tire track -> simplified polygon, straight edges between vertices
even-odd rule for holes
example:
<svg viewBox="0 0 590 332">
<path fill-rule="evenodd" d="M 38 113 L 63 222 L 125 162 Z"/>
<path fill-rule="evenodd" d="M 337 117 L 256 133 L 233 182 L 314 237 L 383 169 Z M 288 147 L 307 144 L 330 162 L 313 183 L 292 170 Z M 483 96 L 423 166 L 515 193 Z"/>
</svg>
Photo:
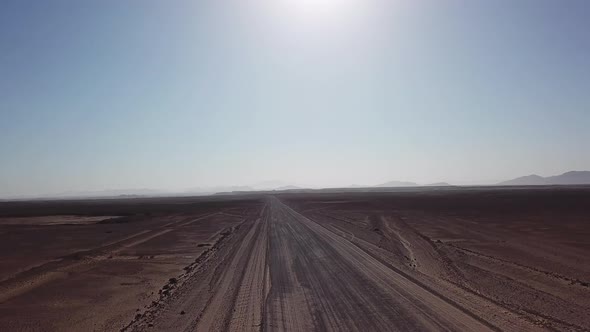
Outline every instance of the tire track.
<svg viewBox="0 0 590 332">
<path fill-rule="evenodd" d="M 261 330 L 264 311 L 263 310 L 267 289 L 267 285 L 266 281 L 267 275 L 268 228 L 268 216 L 264 214 L 259 235 L 256 240 L 249 264 L 244 274 L 241 285 L 233 306 L 233 313 L 229 329 L 231 331 L 257 331 Z"/>
<path fill-rule="evenodd" d="M 229 265 L 223 271 L 223 275 L 221 280 L 215 287 L 217 291 L 197 322 L 196 326 L 196 330 L 203 331 L 218 331 L 227 330 L 229 326 L 233 325 L 244 326 L 247 320 L 256 314 L 254 310 L 246 306 L 256 306 L 261 307 L 263 298 L 259 297 L 259 303 L 252 302 L 256 299 L 254 290 L 252 289 L 256 276 L 258 284 L 262 281 L 264 276 L 264 269 L 257 268 L 255 262 L 260 260 L 264 261 L 264 257 L 255 257 L 266 251 L 257 246 L 255 250 L 255 247 L 261 234 L 262 221 L 258 219 L 239 246 Z M 238 305 L 239 314 L 236 318 L 234 308 Z M 188 330 L 193 330 L 192 326 Z M 245 298 L 251 296 L 253 298 Z"/>
<path fill-rule="evenodd" d="M 130 326 L 129 330 L 178 331 L 421 331 L 499 331 L 499 328 L 447 296 L 402 270 L 338 232 L 303 216 L 274 197 L 269 197 L 258 218 L 242 222 L 222 243 L 215 245 L 205 258 L 190 270 L 169 298 L 154 308 L 148 319 Z M 392 234 L 400 229 L 390 228 Z M 404 238 L 410 243 L 416 239 Z"/>
<path fill-rule="evenodd" d="M 263 318 L 264 302 L 268 287 L 266 281 L 268 274 L 267 260 L 268 246 L 268 214 L 264 208 L 258 218 L 245 220 L 239 225 L 221 233 L 222 238 L 200 259 L 187 269 L 187 273 L 177 278 L 179 282 L 170 295 L 164 298 L 141 317 L 130 324 L 125 330 L 142 331 L 148 328 L 155 331 L 260 331 Z"/>
<path fill-rule="evenodd" d="M 302 262 L 296 283 L 312 290 L 308 306 L 298 312 L 313 322 L 314 305 L 321 308 L 323 313 L 322 324 L 318 324 L 317 317 L 313 326 L 314 330 L 437 330 L 441 329 L 486 331 L 494 328 L 453 305 L 430 290 L 385 265 L 347 240 L 299 214 L 274 198 L 272 203 L 282 216 L 280 220 L 295 231 L 290 235 L 296 237 L 310 250 L 297 252 Z M 283 326 L 268 326 L 274 330 L 301 330 L 295 325 L 290 325 L 291 317 L 282 317 L 282 321 L 273 323 Z M 280 317 L 285 314 L 284 306 L 276 305 L 266 310 L 282 311 L 278 313 L 269 312 L 270 316 Z M 275 292 L 274 296 L 280 301 L 282 295 Z M 273 290 L 276 282 L 273 277 Z M 274 268 L 271 264 L 271 276 Z M 289 284 L 294 281 L 288 279 Z"/>
</svg>

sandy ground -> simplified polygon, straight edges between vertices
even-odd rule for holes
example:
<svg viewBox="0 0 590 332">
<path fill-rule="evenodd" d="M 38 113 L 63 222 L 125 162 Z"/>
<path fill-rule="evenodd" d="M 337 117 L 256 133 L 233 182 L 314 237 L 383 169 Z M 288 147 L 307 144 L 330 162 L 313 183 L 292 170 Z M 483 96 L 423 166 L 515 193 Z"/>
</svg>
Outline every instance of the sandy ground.
<svg viewBox="0 0 590 332">
<path fill-rule="evenodd" d="M 87 216 L 65 215 L 58 215 L 54 216 L 46 216 L 26 217 L 0 218 L 0 225 L 72 225 L 93 224 L 107 220 L 119 218 L 116 216 Z"/>
<path fill-rule="evenodd" d="M 0 204 L 0 217 L 38 217 L 50 210 L 55 215 L 82 215 L 87 210 L 94 214 L 124 216 L 87 225 L 2 224 L 0 234 L 8 240 L 0 244 L 2 269 L 0 276 L 0 326 L 7 331 L 78 330 L 114 331 L 400 331 L 589 331 L 590 325 L 590 189 L 546 189 L 438 191 L 387 193 L 286 194 L 189 199 L 65 203 L 61 206 L 32 204 L 30 209 L 14 203 Z"/>
</svg>

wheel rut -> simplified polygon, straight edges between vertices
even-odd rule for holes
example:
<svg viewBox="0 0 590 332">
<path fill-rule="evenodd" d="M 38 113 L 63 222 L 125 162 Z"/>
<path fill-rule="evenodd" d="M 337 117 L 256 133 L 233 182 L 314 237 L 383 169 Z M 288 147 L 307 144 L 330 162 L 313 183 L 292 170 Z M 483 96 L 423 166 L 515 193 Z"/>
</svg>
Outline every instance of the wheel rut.
<svg viewBox="0 0 590 332">
<path fill-rule="evenodd" d="M 185 331 L 320 331 L 412 330 L 431 331 L 448 330 L 497 331 L 501 329 L 468 309 L 357 244 L 344 234 L 305 217 L 275 197 L 270 196 L 258 217 L 245 221 L 192 268 L 193 272 L 179 285 L 175 293 L 154 309 L 151 318 L 131 324 L 130 330 Z M 387 228 L 393 233 L 398 228 Z M 413 240 L 405 237 L 404 242 Z"/>
</svg>

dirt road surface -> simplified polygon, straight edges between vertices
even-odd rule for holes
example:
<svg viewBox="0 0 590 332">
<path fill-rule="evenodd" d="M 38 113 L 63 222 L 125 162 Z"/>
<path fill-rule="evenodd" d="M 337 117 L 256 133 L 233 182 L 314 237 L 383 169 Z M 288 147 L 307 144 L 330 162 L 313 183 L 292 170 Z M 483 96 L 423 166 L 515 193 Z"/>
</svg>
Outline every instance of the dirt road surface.
<svg viewBox="0 0 590 332">
<path fill-rule="evenodd" d="M 325 223 L 319 223 L 299 213 L 276 197 L 267 197 L 259 218 L 246 223 L 239 233 L 235 234 L 235 244 L 220 249 L 211 260 L 214 265 L 189 277 L 188 281 L 169 298 L 165 299 L 128 327 L 129 330 L 202 331 L 450 331 L 549 330 L 553 328 L 527 320 L 493 301 L 480 297 L 464 288 L 404 269 L 395 267 L 386 255 L 381 255 L 379 247 Z M 438 257 L 427 257 L 428 253 L 420 249 L 421 242 L 410 236 L 409 240 L 397 238 L 397 242 L 406 244 L 412 256 L 419 257 L 421 264 L 435 270 Z M 574 325 L 560 326 L 558 321 L 555 326 L 571 329 L 584 329 Z"/>
</svg>

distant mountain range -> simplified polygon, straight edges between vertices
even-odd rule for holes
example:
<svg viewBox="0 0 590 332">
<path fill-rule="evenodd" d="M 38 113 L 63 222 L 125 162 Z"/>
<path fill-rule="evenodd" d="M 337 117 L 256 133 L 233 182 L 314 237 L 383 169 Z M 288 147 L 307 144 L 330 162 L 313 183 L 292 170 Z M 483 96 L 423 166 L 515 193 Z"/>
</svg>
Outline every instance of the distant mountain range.
<svg viewBox="0 0 590 332">
<path fill-rule="evenodd" d="M 496 184 L 500 186 L 518 186 L 551 185 L 590 185 L 590 171 L 570 171 L 560 175 L 545 177 L 540 176 L 535 174 L 516 178 L 511 180 L 501 182 Z M 441 182 L 429 184 L 419 184 L 414 182 L 404 181 L 390 181 L 388 182 L 368 187 L 384 188 L 391 187 L 415 187 L 422 186 L 441 187 L 454 186 L 445 182 Z"/>
<path fill-rule="evenodd" d="M 150 189 L 121 189 L 90 191 L 73 191 L 54 194 L 42 195 L 18 196 L 6 197 L 1 199 L 34 199 L 43 198 L 58 199 L 81 198 L 123 198 L 169 196 L 208 195 L 218 193 L 225 193 L 259 191 L 287 191 L 291 190 L 295 191 L 308 190 L 306 186 L 297 186 L 289 183 L 275 180 L 256 183 L 248 186 L 195 187 L 182 191 L 169 191 Z M 502 186 L 524 186 L 547 185 L 590 185 L 590 171 L 570 171 L 560 175 L 545 177 L 533 174 L 498 183 L 495 185 Z M 447 182 L 440 182 L 428 184 L 420 184 L 408 181 L 389 181 L 376 185 L 366 185 L 352 184 L 346 187 L 351 189 L 376 188 L 417 187 L 455 187 Z"/>
<path fill-rule="evenodd" d="M 387 187 L 410 187 L 419 186 L 419 184 L 413 182 L 401 181 L 388 181 L 388 182 L 373 186 L 374 187 L 380 187 L 378 188 Z"/>
<path fill-rule="evenodd" d="M 189 195 L 193 194 L 198 195 L 206 195 L 213 194 L 218 192 L 222 192 L 245 191 L 253 191 L 254 188 L 247 186 L 217 186 L 213 187 L 196 187 L 190 188 L 184 191 L 184 193 Z"/>
<path fill-rule="evenodd" d="M 292 185 L 285 185 L 287 186 L 278 187 L 272 190 L 280 191 L 285 190 L 295 190 L 304 189 L 304 188 Z"/>
<path fill-rule="evenodd" d="M 140 197 L 149 196 L 164 196 L 170 193 L 161 190 L 145 188 L 138 189 L 112 189 L 89 191 L 70 191 L 59 193 L 44 195 L 40 195 L 39 197 L 58 199 L 79 198 L 115 198 L 119 197 L 124 198 Z M 31 196 L 34 198 L 38 198 L 37 196 Z M 26 196 L 23 198 L 27 198 Z"/>
<path fill-rule="evenodd" d="M 452 186 L 452 185 L 446 182 L 436 182 L 438 183 L 433 183 L 425 185 L 426 186 L 437 187 L 441 187 Z"/>
<path fill-rule="evenodd" d="M 424 186 L 439 187 L 452 186 L 451 184 L 444 182 L 440 182 L 428 184 L 419 184 L 414 182 L 402 181 L 390 181 L 385 183 L 373 186 L 372 187 L 384 188 L 389 187 L 413 187 Z"/>
<path fill-rule="evenodd" d="M 540 185 L 577 185 L 590 184 L 590 171 L 570 171 L 557 176 L 543 177 L 535 174 L 516 178 L 514 179 L 498 183 L 497 185 L 508 186 Z"/>
</svg>

